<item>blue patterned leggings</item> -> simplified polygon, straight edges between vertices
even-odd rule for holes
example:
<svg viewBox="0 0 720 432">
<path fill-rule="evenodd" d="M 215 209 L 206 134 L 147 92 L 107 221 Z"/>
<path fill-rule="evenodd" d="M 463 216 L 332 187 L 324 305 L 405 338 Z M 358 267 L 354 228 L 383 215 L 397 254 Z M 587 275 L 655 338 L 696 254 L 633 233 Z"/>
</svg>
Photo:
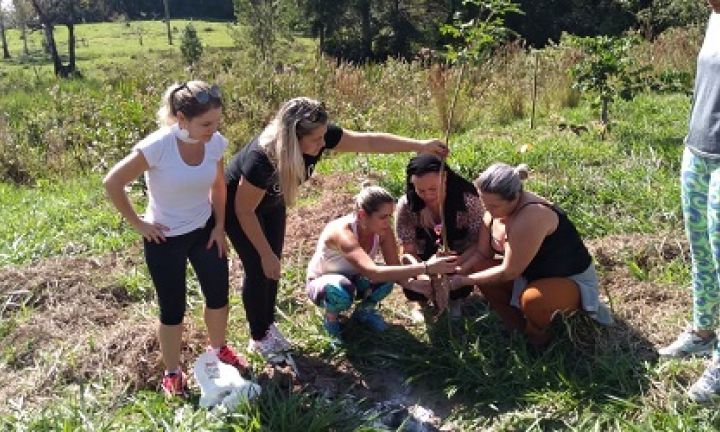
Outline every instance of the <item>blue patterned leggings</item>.
<svg viewBox="0 0 720 432">
<path fill-rule="evenodd" d="M 717 327 L 720 309 L 720 161 L 698 156 L 686 148 L 683 155 L 681 174 L 682 202 L 686 233 L 689 240 L 692 263 L 693 316 L 694 329 L 713 330 Z"/>
<path fill-rule="evenodd" d="M 341 274 L 326 274 L 308 282 L 306 286 L 306 291 L 310 299 L 317 305 L 323 307 L 330 313 L 338 313 L 351 308 L 354 299 L 362 300 L 357 308 L 373 308 L 393 290 L 394 282 L 371 283 L 367 278 L 361 275 L 346 276 Z"/>
</svg>

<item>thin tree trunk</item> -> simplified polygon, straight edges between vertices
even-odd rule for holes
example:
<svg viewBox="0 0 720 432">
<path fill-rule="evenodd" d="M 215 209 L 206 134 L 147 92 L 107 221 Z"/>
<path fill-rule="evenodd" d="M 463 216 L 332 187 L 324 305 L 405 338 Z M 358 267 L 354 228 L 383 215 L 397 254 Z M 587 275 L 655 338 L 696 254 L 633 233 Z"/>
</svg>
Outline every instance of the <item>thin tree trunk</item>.
<svg viewBox="0 0 720 432">
<path fill-rule="evenodd" d="M 67 69 L 67 73 L 74 73 L 76 70 L 76 41 L 74 29 L 74 24 L 67 24 L 68 32 L 68 47 L 69 61 Z"/>
<path fill-rule="evenodd" d="M 28 37 L 27 30 L 27 26 L 25 22 L 23 22 L 21 26 L 22 37 L 23 41 L 23 55 L 27 57 L 28 55 L 29 57 L 29 52 L 27 40 L 27 35 Z"/>
<path fill-rule="evenodd" d="M 8 44 L 6 38 L 5 31 L 4 18 L 4 14 L 2 10 L 0 10 L 0 39 L 2 40 L 3 56 L 4 59 L 7 59 L 11 58 L 10 51 L 9 53 Z"/>
<path fill-rule="evenodd" d="M 163 0 L 165 12 L 165 18 L 167 30 L 168 43 L 169 45 L 173 45 L 172 35 L 171 28 L 170 19 L 169 4 L 169 0 Z"/>
<path fill-rule="evenodd" d="M 75 7 L 74 2 L 71 1 L 69 4 L 69 23 L 67 24 L 68 32 L 68 47 L 69 63 L 66 71 L 68 74 L 74 74 L 76 70 L 76 42 L 74 25 L 76 21 Z"/>
<path fill-rule="evenodd" d="M 48 18 L 38 4 L 37 0 L 32 0 L 31 3 L 37 14 L 42 26 L 47 46 L 53 61 L 55 76 L 62 76 L 63 70 L 63 65 L 58 53 L 53 33 L 54 29 Z"/>
<path fill-rule="evenodd" d="M 371 21 L 371 0 L 360 0 L 357 4 L 358 11 L 360 15 L 361 19 L 362 43 L 362 55 L 366 61 L 372 57 L 372 44 Z"/>
</svg>

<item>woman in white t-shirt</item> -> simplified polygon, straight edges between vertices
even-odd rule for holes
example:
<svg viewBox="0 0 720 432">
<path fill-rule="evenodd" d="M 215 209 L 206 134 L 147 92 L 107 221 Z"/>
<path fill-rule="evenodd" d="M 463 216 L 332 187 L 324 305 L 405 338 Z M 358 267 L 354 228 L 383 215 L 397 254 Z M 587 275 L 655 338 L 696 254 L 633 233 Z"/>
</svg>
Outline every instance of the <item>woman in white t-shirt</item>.
<svg viewBox="0 0 720 432">
<path fill-rule="evenodd" d="M 112 202 L 126 220 L 143 236 L 145 259 L 157 293 L 160 310 L 159 339 L 165 370 L 161 386 L 167 396 L 185 396 L 186 381 L 180 366 L 181 337 L 186 297 L 186 266 L 189 259 L 198 278 L 205 300 L 204 318 L 208 331 L 210 346 L 220 360 L 236 367 L 243 373 L 248 369 L 248 362 L 234 353 L 225 340 L 228 317 L 228 271 L 224 228 L 226 193 L 223 172 L 223 154 L 228 142 L 217 130 L 222 116 L 222 102 L 219 87 L 199 81 L 171 85 L 164 94 L 158 118 L 161 127 L 134 146 L 132 152 L 112 168 L 103 182 Z M 137 214 L 125 191 L 125 186 L 144 173 L 147 185 L 149 201 L 144 217 Z"/>
</svg>

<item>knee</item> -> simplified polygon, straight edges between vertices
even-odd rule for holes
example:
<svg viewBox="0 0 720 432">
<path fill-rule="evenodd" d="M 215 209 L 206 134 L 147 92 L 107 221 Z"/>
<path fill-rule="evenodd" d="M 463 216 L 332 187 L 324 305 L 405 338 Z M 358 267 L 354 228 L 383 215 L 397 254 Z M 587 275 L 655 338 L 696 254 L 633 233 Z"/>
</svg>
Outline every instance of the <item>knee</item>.
<svg viewBox="0 0 720 432">
<path fill-rule="evenodd" d="M 174 326 L 182 324 L 185 312 L 185 308 L 181 307 L 176 309 L 170 310 L 161 309 L 160 314 L 160 320 L 161 324 L 170 326 Z"/>
<path fill-rule="evenodd" d="M 525 316 L 530 317 L 537 317 L 546 314 L 547 306 L 542 294 L 538 289 L 532 287 L 525 290 L 520 297 L 520 303 L 521 309 Z"/>
<path fill-rule="evenodd" d="M 353 297 L 350 290 L 339 284 L 326 284 L 324 288 L 324 306 L 330 313 L 337 313 L 349 309 L 352 305 Z"/>
<path fill-rule="evenodd" d="M 394 286 L 394 282 L 387 282 L 376 285 L 373 289 L 371 295 L 368 297 L 372 302 L 377 303 L 386 297 L 390 294 Z"/>
<path fill-rule="evenodd" d="M 208 309 L 216 310 L 221 309 L 228 306 L 229 302 L 229 298 L 227 292 L 223 295 L 210 296 L 206 298 L 205 304 Z"/>
</svg>

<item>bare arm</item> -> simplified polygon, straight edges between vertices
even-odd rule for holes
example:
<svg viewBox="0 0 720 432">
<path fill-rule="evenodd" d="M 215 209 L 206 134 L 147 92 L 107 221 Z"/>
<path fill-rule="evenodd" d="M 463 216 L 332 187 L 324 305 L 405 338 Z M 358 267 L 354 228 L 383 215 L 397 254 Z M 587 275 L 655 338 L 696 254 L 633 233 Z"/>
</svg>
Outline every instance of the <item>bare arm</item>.
<svg viewBox="0 0 720 432">
<path fill-rule="evenodd" d="M 494 255 L 490 247 L 490 216 L 488 212 L 483 216 L 483 220 L 478 235 L 477 242 L 463 254 L 463 258 L 461 265 L 460 273 L 466 274 L 472 271 L 482 260 L 490 260 Z"/>
<path fill-rule="evenodd" d="M 341 139 L 335 149 L 340 152 L 378 153 L 417 152 L 434 154 L 439 157 L 446 157 L 448 153 L 447 145 L 436 139 L 418 140 L 387 133 L 364 132 L 357 132 L 344 129 Z"/>
<path fill-rule="evenodd" d="M 469 284 L 484 285 L 513 280 L 522 274 L 537 253 L 545 237 L 556 228 L 558 222 L 557 215 L 551 210 L 545 207 L 533 206 L 523 211 L 513 222 L 511 235 L 508 235 L 508 240 L 505 244 L 504 257 L 502 262 L 498 265 L 482 271 L 468 275 L 466 280 Z"/>
<path fill-rule="evenodd" d="M 235 212 L 242 229 L 260 256 L 265 274 L 269 278 L 277 280 L 280 278 L 280 268 L 279 257 L 276 256 L 262 230 L 255 211 L 265 194 L 265 190 L 257 187 L 248 182 L 244 177 L 241 177 L 236 192 L 234 206 Z"/>
<path fill-rule="evenodd" d="M 361 247 L 352 231 L 344 227 L 338 227 L 328 240 L 333 243 L 341 252 L 346 259 L 357 268 L 359 272 L 374 282 L 396 281 L 406 279 L 426 272 L 426 264 L 428 272 L 437 273 L 452 273 L 455 268 L 455 263 L 456 257 L 448 257 L 430 260 L 428 263 L 422 263 L 403 265 L 389 265 L 381 266 L 376 264 Z"/>
<path fill-rule="evenodd" d="M 227 244 L 225 240 L 224 228 L 225 224 L 225 210 L 227 195 L 227 189 L 225 184 L 223 172 L 224 166 L 222 157 L 217 164 L 217 170 L 216 177 L 210 191 L 210 201 L 212 205 L 215 221 L 216 222 L 207 245 L 207 249 L 211 248 L 213 243 L 217 243 L 219 255 L 222 256 L 226 254 L 227 250 Z"/>
<path fill-rule="evenodd" d="M 111 201 L 121 214 L 131 225 L 135 229 L 148 241 L 160 242 L 165 240 L 163 232 L 169 229 L 161 224 L 148 224 L 139 217 L 128 197 L 124 187 L 136 179 L 149 168 L 147 161 L 141 151 L 133 151 L 113 167 L 103 180 L 103 184 Z"/>
</svg>

